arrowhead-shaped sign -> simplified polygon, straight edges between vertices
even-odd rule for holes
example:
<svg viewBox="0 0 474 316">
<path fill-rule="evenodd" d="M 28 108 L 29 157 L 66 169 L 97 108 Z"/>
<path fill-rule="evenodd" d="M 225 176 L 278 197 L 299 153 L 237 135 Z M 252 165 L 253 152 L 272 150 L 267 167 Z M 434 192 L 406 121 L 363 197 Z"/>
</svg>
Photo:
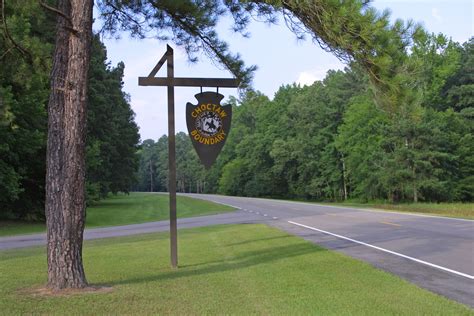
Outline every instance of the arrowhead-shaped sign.
<svg viewBox="0 0 474 316">
<path fill-rule="evenodd" d="M 232 105 L 221 106 L 220 103 L 224 96 L 215 92 L 203 92 L 195 95 L 195 97 L 198 101 L 198 105 L 194 105 L 188 102 L 186 106 L 186 118 L 188 131 L 195 149 L 201 161 L 207 169 L 214 163 L 218 155 L 222 149 L 230 131 L 232 112 Z"/>
</svg>

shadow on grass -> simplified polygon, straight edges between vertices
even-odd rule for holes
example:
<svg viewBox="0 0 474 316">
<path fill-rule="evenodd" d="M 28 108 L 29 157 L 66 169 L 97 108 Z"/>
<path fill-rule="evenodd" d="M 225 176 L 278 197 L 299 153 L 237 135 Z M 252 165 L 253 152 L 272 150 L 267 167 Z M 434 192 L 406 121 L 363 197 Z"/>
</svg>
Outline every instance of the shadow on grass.
<svg viewBox="0 0 474 316">
<path fill-rule="evenodd" d="M 316 247 L 310 244 L 298 244 L 294 245 L 289 245 L 244 252 L 239 255 L 230 258 L 226 260 L 204 262 L 192 265 L 180 266 L 178 270 L 174 271 L 169 271 L 155 275 L 141 277 L 124 280 L 108 282 L 108 285 L 118 285 L 140 283 L 154 281 L 159 281 L 177 279 L 191 276 L 204 275 L 236 270 L 243 269 L 258 265 L 265 264 L 303 255 L 310 253 L 328 251 L 322 248 Z"/>
<path fill-rule="evenodd" d="M 241 245 L 258 242 L 262 241 L 266 241 L 278 239 L 287 238 L 291 237 L 290 235 L 286 235 L 284 236 L 280 236 L 263 238 L 250 240 L 239 242 L 227 244 L 224 245 L 227 247 Z"/>
</svg>

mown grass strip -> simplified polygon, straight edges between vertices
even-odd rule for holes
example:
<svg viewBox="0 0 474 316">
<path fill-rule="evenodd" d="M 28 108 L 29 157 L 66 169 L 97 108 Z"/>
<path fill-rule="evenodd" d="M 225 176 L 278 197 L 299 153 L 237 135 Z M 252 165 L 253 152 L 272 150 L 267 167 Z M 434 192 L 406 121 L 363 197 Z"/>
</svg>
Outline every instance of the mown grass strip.
<svg viewBox="0 0 474 316">
<path fill-rule="evenodd" d="M 329 205 L 339 205 L 348 207 L 367 208 L 378 210 L 383 210 L 401 212 L 417 213 L 427 215 L 441 216 L 470 219 L 474 219 L 474 203 L 428 203 L 424 202 L 414 203 L 390 204 L 386 203 L 360 203 L 348 202 L 346 203 L 332 203 Z"/>
<path fill-rule="evenodd" d="M 169 207 L 168 196 L 163 194 L 145 193 L 130 193 L 130 195 L 121 194 L 110 197 L 95 204 L 87 209 L 86 224 L 86 228 L 111 226 L 133 224 L 169 219 Z M 177 213 L 179 218 L 209 215 L 232 211 L 232 207 L 198 199 L 182 196 L 177 196 Z M 43 223 L 32 223 L 13 221 L 0 221 L 0 236 L 4 236 L 33 233 L 46 231 Z"/>
<path fill-rule="evenodd" d="M 473 311 L 467 307 L 422 289 L 399 278 L 341 254 L 321 248 L 301 239 L 263 225 L 224 225 L 179 231 L 179 270 L 172 270 L 169 265 L 169 243 L 167 234 L 155 234 L 87 241 L 84 248 L 84 262 L 89 282 L 96 285 L 106 285 L 114 288 L 111 293 L 91 293 L 59 297 L 27 295 L 29 289 L 44 285 L 46 281 L 46 261 L 43 247 L 0 252 L 0 311 L 6 315 L 29 314 L 115 314 L 171 314 L 178 315 L 223 314 L 244 315 L 255 314 L 290 315 L 474 315 Z"/>
</svg>

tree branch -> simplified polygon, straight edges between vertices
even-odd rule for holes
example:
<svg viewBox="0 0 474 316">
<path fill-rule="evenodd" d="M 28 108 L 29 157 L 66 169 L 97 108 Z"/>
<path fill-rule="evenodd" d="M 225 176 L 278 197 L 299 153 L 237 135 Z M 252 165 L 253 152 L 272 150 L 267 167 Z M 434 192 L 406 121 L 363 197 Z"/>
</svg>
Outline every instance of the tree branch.
<svg viewBox="0 0 474 316">
<path fill-rule="evenodd" d="M 207 36 L 203 34 L 194 26 L 188 24 L 175 14 L 168 12 L 168 13 L 181 27 L 183 29 L 194 36 L 198 37 L 203 43 L 203 48 L 211 50 L 212 52 L 225 67 L 230 71 L 242 82 L 241 74 L 239 74 L 235 68 L 228 62 L 226 57 L 212 44 L 211 39 Z M 248 81 L 243 83 L 248 84 Z"/>
<path fill-rule="evenodd" d="M 8 48 L 0 57 L 0 61 L 1 60 L 14 48 L 12 47 Z"/>
<path fill-rule="evenodd" d="M 26 56 L 31 60 L 33 59 L 31 53 L 24 48 L 14 40 L 9 31 L 5 15 L 5 0 L 1 0 L 1 5 L 2 3 L 1 10 L 1 15 L 4 29 L 4 33 L 6 37 L 17 50 L 24 56 Z"/>
<path fill-rule="evenodd" d="M 133 22 L 135 25 L 141 29 L 144 23 L 145 22 L 140 22 L 133 18 L 130 14 L 123 10 L 122 10 L 112 3 L 112 2 L 108 4 L 114 9 L 114 10 L 118 12 L 124 16 L 129 20 Z"/>
<path fill-rule="evenodd" d="M 79 32 L 76 28 L 75 30 L 71 17 L 64 13 L 64 12 L 45 3 L 41 0 L 39 0 L 39 2 L 40 6 L 41 6 L 47 10 L 56 14 L 60 16 L 66 20 L 69 24 L 70 26 L 65 28 L 67 29 L 73 33 L 76 34 L 80 33 Z"/>
<path fill-rule="evenodd" d="M 39 0 L 39 4 L 44 8 L 60 16 L 69 21 L 69 22 L 72 26 L 72 21 L 70 17 L 60 10 L 49 5 L 40 0 Z"/>
</svg>

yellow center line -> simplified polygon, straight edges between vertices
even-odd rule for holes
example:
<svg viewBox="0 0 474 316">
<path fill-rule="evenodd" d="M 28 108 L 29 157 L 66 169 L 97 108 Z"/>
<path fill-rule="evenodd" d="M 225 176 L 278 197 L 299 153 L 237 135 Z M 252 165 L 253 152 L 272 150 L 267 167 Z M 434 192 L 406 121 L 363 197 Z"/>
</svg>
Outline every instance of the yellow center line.
<svg viewBox="0 0 474 316">
<path fill-rule="evenodd" d="M 327 213 L 324 214 L 326 215 L 340 217 L 355 219 L 357 218 L 357 217 L 344 214 Z"/>
<path fill-rule="evenodd" d="M 381 221 L 380 223 L 393 226 L 401 227 L 401 225 L 389 222 Z"/>
<path fill-rule="evenodd" d="M 350 218 L 354 218 L 356 217 L 346 215 L 330 213 L 325 213 L 325 215 L 332 216 L 341 217 Z M 401 227 L 402 225 L 386 221 L 382 221 L 378 222 L 380 223 L 397 227 Z"/>
</svg>

